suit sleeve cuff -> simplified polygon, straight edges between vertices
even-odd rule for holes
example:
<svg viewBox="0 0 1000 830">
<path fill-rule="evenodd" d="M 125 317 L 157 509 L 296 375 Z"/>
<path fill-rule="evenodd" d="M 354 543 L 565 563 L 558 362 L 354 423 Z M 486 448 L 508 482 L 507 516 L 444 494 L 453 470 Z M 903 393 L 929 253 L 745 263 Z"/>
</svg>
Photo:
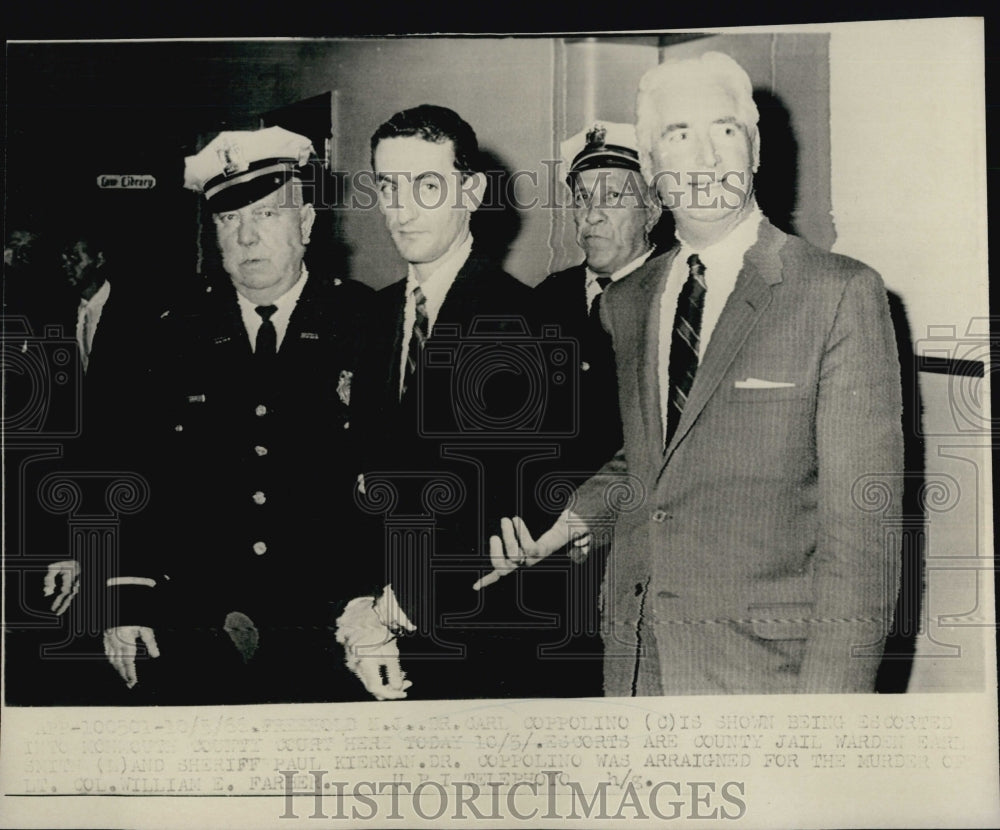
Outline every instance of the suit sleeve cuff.
<svg viewBox="0 0 1000 830">
<path fill-rule="evenodd" d="M 373 607 L 380 621 L 393 632 L 398 633 L 402 631 L 413 632 L 416 628 L 407 616 L 400 605 L 390 584 L 385 586 L 380 596 L 376 599 Z"/>
</svg>

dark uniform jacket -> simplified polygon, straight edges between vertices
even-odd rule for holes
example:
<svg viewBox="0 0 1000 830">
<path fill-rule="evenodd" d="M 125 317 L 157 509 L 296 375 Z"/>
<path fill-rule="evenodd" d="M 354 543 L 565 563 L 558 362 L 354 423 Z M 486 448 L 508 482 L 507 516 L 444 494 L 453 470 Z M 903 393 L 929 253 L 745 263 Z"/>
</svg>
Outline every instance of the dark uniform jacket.
<svg viewBox="0 0 1000 830">
<path fill-rule="evenodd" d="M 575 430 L 560 445 L 560 457 L 552 473 L 563 479 L 569 490 L 583 483 L 622 447 L 623 436 L 618 401 L 614 353 L 610 337 L 599 324 L 599 305 L 604 296 L 599 294 L 589 310 L 587 302 L 585 262 L 547 276 L 535 289 L 545 326 L 558 326 L 559 334 L 573 345 L 575 355 L 573 407 Z M 600 589 L 609 552 L 608 536 L 610 528 L 595 528 L 585 561 L 569 567 L 564 554 L 558 553 L 552 557 L 551 565 L 563 564 L 567 571 L 573 636 L 563 649 L 566 656 L 575 655 L 577 659 L 566 664 L 566 681 L 572 683 L 580 695 L 598 696 L 602 694 L 602 641 L 600 635 Z"/>
<path fill-rule="evenodd" d="M 424 348 L 422 365 L 399 400 L 406 280 L 379 291 L 356 396 L 364 438 L 367 509 L 377 518 L 372 546 L 385 565 L 386 579 L 419 634 L 400 638 L 403 667 L 414 684 L 409 696 L 426 698 L 541 695 L 554 693 L 546 674 L 558 674 L 551 661 L 539 660 L 539 642 L 558 638 L 558 616 L 549 609 L 530 606 L 523 600 L 522 577 L 539 577 L 538 573 L 515 575 L 476 593 L 471 585 L 491 570 L 487 538 L 498 531 L 501 516 L 532 515 L 537 497 L 533 485 L 556 454 L 556 444 L 547 433 L 554 414 L 548 392 L 556 369 L 549 344 L 535 336 L 537 318 L 532 290 L 473 252 L 448 291 Z M 548 600 L 557 608 L 565 605 L 565 589 Z"/>
<path fill-rule="evenodd" d="M 123 541 L 117 575 L 155 579 L 156 588 L 128 585 L 110 589 L 109 623 L 155 626 L 157 633 L 219 631 L 228 613 L 237 611 L 249 618 L 260 634 L 260 644 L 295 641 L 295 631 L 326 636 L 343 602 L 375 583 L 355 545 L 356 517 L 353 489 L 358 470 L 358 445 L 348 404 L 370 290 L 358 283 L 309 275 L 273 363 L 266 366 L 253 354 L 233 287 L 225 280 L 212 285 L 202 295 L 164 311 L 150 336 L 155 349 L 145 376 L 122 382 L 124 397 L 101 419 L 104 445 L 116 447 L 117 461 L 147 470 L 152 500 L 139 529 Z"/>
<path fill-rule="evenodd" d="M 549 275 L 535 289 L 545 323 L 559 325 L 562 336 L 572 341 L 577 346 L 577 390 L 576 405 L 577 429 L 575 435 L 563 444 L 563 457 L 568 471 L 579 471 L 588 476 L 598 469 L 621 448 L 623 437 L 618 405 L 614 357 L 610 336 L 603 330 L 596 316 L 588 310 L 586 298 L 586 265 L 582 264 Z M 602 299 L 600 294 L 594 305 Z"/>
</svg>

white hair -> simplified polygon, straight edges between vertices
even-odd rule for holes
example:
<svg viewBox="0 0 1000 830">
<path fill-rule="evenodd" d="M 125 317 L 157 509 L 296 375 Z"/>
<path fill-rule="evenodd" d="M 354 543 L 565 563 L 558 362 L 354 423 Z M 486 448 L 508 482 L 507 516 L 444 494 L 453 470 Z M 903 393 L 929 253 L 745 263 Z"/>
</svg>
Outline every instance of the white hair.
<svg viewBox="0 0 1000 830">
<path fill-rule="evenodd" d="M 746 129 L 754 150 L 755 167 L 758 154 L 759 139 L 757 131 L 759 113 L 752 96 L 752 83 L 746 72 L 730 55 L 710 50 L 699 57 L 664 62 L 647 71 L 640 79 L 636 102 L 636 131 L 641 167 L 648 181 L 652 180 L 657 171 L 652 169 L 652 148 L 663 126 L 658 121 L 657 94 L 679 84 L 702 84 L 708 81 L 717 83 L 731 94 L 736 104 L 736 116 Z"/>
</svg>

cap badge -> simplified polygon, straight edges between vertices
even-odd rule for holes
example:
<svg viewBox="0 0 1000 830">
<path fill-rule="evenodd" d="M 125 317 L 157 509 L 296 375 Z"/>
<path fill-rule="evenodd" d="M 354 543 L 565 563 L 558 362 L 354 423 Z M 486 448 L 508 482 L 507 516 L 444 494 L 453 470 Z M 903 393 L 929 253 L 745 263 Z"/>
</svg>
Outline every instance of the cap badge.
<svg viewBox="0 0 1000 830">
<path fill-rule="evenodd" d="M 588 146 L 595 145 L 600 146 L 604 146 L 607 131 L 605 127 L 601 125 L 596 125 L 586 134 L 586 141 Z"/>
<path fill-rule="evenodd" d="M 218 154 L 223 167 L 223 174 L 228 177 L 238 173 L 244 172 L 250 167 L 244 160 L 242 150 L 239 144 L 234 144 L 218 149 Z"/>
</svg>

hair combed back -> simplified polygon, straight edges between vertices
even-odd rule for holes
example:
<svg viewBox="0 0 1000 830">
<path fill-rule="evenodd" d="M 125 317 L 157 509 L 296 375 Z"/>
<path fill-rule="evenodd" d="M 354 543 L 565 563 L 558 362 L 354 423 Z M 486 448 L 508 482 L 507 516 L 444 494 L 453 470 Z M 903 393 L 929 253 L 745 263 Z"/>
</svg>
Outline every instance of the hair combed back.
<svg viewBox="0 0 1000 830">
<path fill-rule="evenodd" d="M 371 161 L 374 170 L 375 149 L 382 140 L 394 138 L 417 137 L 429 142 L 440 144 L 451 140 L 454 151 L 454 167 L 463 174 L 479 172 L 480 165 L 478 141 L 474 129 L 453 110 L 438 105 L 424 104 L 397 113 L 377 128 L 370 141 Z"/>
<path fill-rule="evenodd" d="M 640 79 L 636 102 L 636 127 L 641 163 L 647 175 L 653 145 L 658 137 L 657 132 L 660 128 L 657 107 L 657 96 L 661 93 L 668 94 L 669 88 L 687 85 L 693 86 L 713 82 L 725 89 L 731 94 L 736 104 L 736 115 L 751 135 L 755 134 L 759 118 L 759 111 L 753 99 L 753 87 L 749 75 L 731 56 L 720 52 L 709 51 L 698 57 L 663 62 L 647 71 Z"/>
</svg>

